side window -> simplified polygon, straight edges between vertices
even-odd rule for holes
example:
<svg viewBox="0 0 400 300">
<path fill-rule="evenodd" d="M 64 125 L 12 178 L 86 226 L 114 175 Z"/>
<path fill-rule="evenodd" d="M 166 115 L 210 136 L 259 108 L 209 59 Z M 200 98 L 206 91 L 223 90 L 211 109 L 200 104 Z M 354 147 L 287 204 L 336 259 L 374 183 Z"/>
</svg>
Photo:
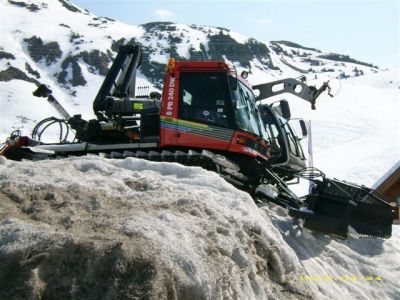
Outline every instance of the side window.
<svg viewBox="0 0 400 300">
<path fill-rule="evenodd" d="M 257 135 L 261 135 L 258 126 L 258 114 L 257 114 L 252 94 L 243 84 L 239 82 L 237 90 L 232 91 L 232 99 L 236 102 L 235 113 L 235 118 L 237 126 L 242 130 L 256 134 Z"/>
<path fill-rule="evenodd" d="M 290 151 L 293 155 L 298 156 L 299 156 L 299 153 L 297 148 L 297 144 L 295 138 L 295 136 L 290 128 L 288 123 L 286 123 L 284 127 L 285 131 L 286 131 L 287 135 L 289 138 L 289 145 Z"/>
<path fill-rule="evenodd" d="M 277 124 L 274 118 L 267 108 L 263 108 L 262 111 L 261 115 L 263 123 L 264 124 L 268 139 L 269 142 L 271 147 L 270 151 L 272 156 L 280 157 L 282 154 L 282 147 L 284 147 L 284 142 L 280 136 L 279 135 L 279 129 Z"/>
<path fill-rule="evenodd" d="M 234 101 L 236 105 L 235 106 L 235 119 L 238 126 L 241 130 L 252 132 L 252 130 L 248 121 L 250 119 L 250 115 L 248 110 L 247 107 L 242 89 L 238 86 L 237 90 L 232 91 L 232 98 Z"/>
<path fill-rule="evenodd" d="M 179 117 L 186 120 L 190 120 L 209 124 L 213 124 L 218 126 L 229 127 L 229 102 L 230 100 L 228 90 L 227 79 L 225 73 L 209 72 L 195 73 L 194 71 L 180 74 L 180 92 L 179 113 Z"/>
</svg>

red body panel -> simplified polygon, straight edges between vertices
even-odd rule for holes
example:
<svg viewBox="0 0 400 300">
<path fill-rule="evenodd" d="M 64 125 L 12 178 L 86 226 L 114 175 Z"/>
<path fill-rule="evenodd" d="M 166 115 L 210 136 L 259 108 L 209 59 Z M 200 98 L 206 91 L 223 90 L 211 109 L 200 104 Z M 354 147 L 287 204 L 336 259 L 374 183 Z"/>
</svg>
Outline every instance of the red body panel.
<svg viewBox="0 0 400 300">
<path fill-rule="evenodd" d="M 201 136 L 194 134 L 182 132 L 180 132 L 179 135 L 178 140 L 178 144 L 181 146 L 186 146 L 196 148 L 200 148 L 204 149 L 205 148 L 209 149 L 222 150 L 227 150 L 230 144 L 230 141 L 226 141 L 214 138 L 209 137 Z"/>
<path fill-rule="evenodd" d="M 177 131 L 176 129 L 164 128 L 160 127 L 160 146 L 161 148 L 166 147 L 170 147 L 177 146 Z"/>
<path fill-rule="evenodd" d="M 166 73 L 164 83 L 164 87 L 162 97 L 162 101 L 160 117 L 160 121 L 163 119 L 168 120 L 166 121 L 176 119 L 178 114 L 179 94 L 179 74 L 175 69 L 173 73 Z M 160 147 L 173 146 L 177 146 L 177 133 L 176 126 L 172 126 L 167 128 L 162 126 L 162 122 L 160 122 Z"/>
<path fill-rule="evenodd" d="M 269 145 L 263 140 L 260 140 L 255 137 L 254 136 L 244 132 L 240 131 L 235 131 L 232 141 L 228 149 L 228 152 L 245 154 L 249 156 L 256 157 L 260 157 L 265 160 L 268 160 L 268 155 L 266 155 L 258 151 L 251 147 L 237 143 L 238 139 L 239 136 L 244 137 L 245 137 L 250 140 L 259 145 L 259 147 L 264 149 L 264 153 L 265 152 L 269 149 Z"/>
</svg>

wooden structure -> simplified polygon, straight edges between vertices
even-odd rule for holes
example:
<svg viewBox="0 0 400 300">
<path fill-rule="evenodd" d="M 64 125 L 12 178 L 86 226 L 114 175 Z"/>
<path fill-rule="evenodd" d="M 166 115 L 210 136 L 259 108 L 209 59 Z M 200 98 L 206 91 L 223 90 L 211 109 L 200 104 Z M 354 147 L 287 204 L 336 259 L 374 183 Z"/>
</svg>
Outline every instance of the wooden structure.
<svg viewBox="0 0 400 300">
<path fill-rule="evenodd" d="M 398 161 L 391 169 L 374 184 L 372 188 L 376 189 L 378 191 L 387 197 L 394 208 L 396 212 L 397 220 L 396 218 L 395 223 L 400 224 L 400 214 L 399 210 L 400 202 L 400 161 Z"/>
</svg>

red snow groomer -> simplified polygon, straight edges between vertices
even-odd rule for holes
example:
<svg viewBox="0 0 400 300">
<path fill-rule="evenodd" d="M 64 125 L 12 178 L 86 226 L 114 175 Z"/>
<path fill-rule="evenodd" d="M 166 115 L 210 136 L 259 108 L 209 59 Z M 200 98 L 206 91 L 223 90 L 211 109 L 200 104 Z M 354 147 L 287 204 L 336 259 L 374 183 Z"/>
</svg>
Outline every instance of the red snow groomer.
<svg viewBox="0 0 400 300">
<path fill-rule="evenodd" d="M 140 66 L 142 53 L 139 45 L 129 44 L 121 47 L 93 103 L 93 108 L 97 119 L 83 120 L 80 115 L 70 116 L 52 95 L 51 90 L 44 85 L 39 86 L 33 95 L 46 98 L 61 113 L 62 119 L 49 118 L 39 122 L 32 132 L 32 138 L 24 137 L 15 132 L 0 149 L 0 154 L 15 160 L 25 159 L 38 160 L 74 155 L 101 154 L 109 158 L 120 158 L 135 157 L 149 160 L 177 162 L 189 166 L 198 166 L 214 171 L 238 188 L 251 194 L 259 207 L 270 201 L 286 208 L 294 219 L 301 220 L 304 227 L 324 233 L 346 237 L 350 227 L 358 233 L 386 238 L 391 236 L 391 228 L 394 215 L 392 209 L 382 196 L 368 188 L 326 178 L 321 171 L 306 168 L 305 159 L 299 140 L 290 126 L 290 109 L 286 100 L 267 105 L 261 101 L 282 93 L 291 93 L 309 102 L 315 109 L 315 99 L 330 86 L 326 82 L 318 89 L 295 79 L 286 79 L 250 87 L 246 81 L 224 62 L 175 61 L 171 58 L 167 65 L 162 95 L 154 91 L 148 95 L 135 95 L 136 85 L 136 71 Z M 299 198 L 289 188 L 287 183 L 300 178 L 306 178 L 314 183 L 309 195 Z M 58 124 L 66 130 L 60 133 L 60 141 L 56 143 L 45 143 L 41 141 L 42 133 L 53 124 Z M 75 134 L 74 142 L 66 142 L 70 130 Z M 304 121 L 300 120 L 303 137 L 307 134 Z"/>
</svg>

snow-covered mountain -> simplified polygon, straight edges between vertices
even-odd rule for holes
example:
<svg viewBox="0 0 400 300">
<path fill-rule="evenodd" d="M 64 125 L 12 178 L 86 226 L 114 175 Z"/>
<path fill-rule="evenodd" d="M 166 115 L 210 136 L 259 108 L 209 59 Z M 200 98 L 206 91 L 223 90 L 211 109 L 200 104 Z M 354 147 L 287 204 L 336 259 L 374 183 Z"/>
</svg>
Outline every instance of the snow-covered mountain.
<svg viewBox="0 0 400 300">
<path fill-rule="evenodd" d="M 31 0 L 9 0 L 0 2 L 1 19 L 0 38 L 0 80 L 2 84 L 1 111 L 0 115 L 2 119 L 12 119 L 17 121 L 2 123 L 0 134 L 8 133 L 11 129 L 23 126 L 31 127 L 34 122 L 48 115 L 51 110 L 45 103 L 38 104 L 36 100 L 30 99 L 30 91 L 40 82 L 49 85 L 57 97 L 72 113 L 81 113 L 85 116 L 91 116 L 91 103 L 121 44 L 131 41 L 140 42 L 143 48 L 143 61 L 138 85 L 150 89 L 161 89 L 166 61 L 170 56 L 180 60 L 226 60 L 236 67 L 239 72 L 244 69 L 250 71 L 249 81 L 254 84 L 267 81 L 273 78 L 304 75 L 309 79 L 332 77 L 352 77 L 379 71 L 376 66 L 352 59 L 348 56 L 329 53 L 285 41 L 263 42 L 243 36 L 228 29 L 205 26 L 176 24 L 165 22 L 157 22 L 134 26 L 129 25 L 104 17 L 98 17 L 66 0 L 51 1 Z"/>
<path fill-rule="evenodd" d="M 67 0 L 51 1 L 30 0 L 22 1 L 9 0 L 2 3 L 2 34 L 4 38 L 1 43 L 2 72 L 2 80 L 14 77 L 33 82 L 38 79 L 51 80 L 66 89 L 74 96 L 80 96 L 77 88 L 85 85 L 93 80 L 93 75 L 104 76 L 120 44 L 130 41 L 141 42 L 144 51 L 143 76 L 149 80 L 152 86 L 161 87 L 165 64 L 168 57 L 174 57 L 179 60 L 226 60 L 239 68 L 245 68 L 253 74 L 262 71 L 271 76 L 277 76 L 291 69 L 297 73 L 312 75 L 327 72 L 335 76 L 355 76 L 377 71 L 377 67 L 370 64 L 357 61 L 345 55 L 326 53 L 288 41 L 262 42 L 241 35 L 224 28 L 205 26 L 176 24 L 167 22 L 156 22 L 135 26 L 129 26 L 108 18 L 98 17 L 76 6 Z"/>
</svg>

